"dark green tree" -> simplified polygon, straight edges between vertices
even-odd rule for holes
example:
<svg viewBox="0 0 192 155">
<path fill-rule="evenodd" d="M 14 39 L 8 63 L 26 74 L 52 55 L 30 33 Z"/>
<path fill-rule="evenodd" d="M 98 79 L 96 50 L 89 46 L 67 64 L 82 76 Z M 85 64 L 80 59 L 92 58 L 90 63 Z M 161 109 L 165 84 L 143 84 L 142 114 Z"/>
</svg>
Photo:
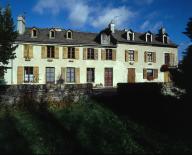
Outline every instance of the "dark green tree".
<svg viewBox="0 0 192 155">
<path fill-rule="evenodd" d="M 175 75 L 173 80 L 174 80 L 179 87 L 186 89 L 186 90 L 188 94 L 192 94 L 192 44 L 190 45 L 189 45 L 187 49 L 183 53 L 183 59 L 180 64 L 177 71 L 176 71 L 174 75 Z M 185 32 L 183 32 L 192 42 L 192 18 L 189 18 L 189 20 L 185 29 Z"/>
<path fill-rule="evenodd" d="M 13 20 L 11 12 L 11 9 L 9 5 L 7 5 L 5 9 L 0 8 L 0 66 L 3 66 L 8 64 L 10 59 L 14 59 L 16 57 L 14 52 L 17 47 L 17 45 L 14 45 L 16 39 L 18 35 L 17 31 L 15 30 L 15 26 Z"/>
</svg>

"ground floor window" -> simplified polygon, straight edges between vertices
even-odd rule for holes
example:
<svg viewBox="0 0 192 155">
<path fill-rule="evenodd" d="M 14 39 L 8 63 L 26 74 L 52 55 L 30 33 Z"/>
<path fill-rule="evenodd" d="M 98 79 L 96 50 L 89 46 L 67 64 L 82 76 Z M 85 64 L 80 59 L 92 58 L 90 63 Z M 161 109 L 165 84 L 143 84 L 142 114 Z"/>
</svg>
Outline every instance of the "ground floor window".
<svg viewBox="0 0 192 155">
<path fill-rule="evenodd" d="M 87 82 L 94 82 L 95 80 L 95 69 L 93 68 L 87 68 Z"/>
<path fill-rule="evenodd" d="M 147 69 L 147 79 L 149 80 L 153 80 L 154 78 L 154 70 L 152 69 Z"/>
<path fill-rule="evenodd" d="M 75 82 L 75 68 L 69 67 L 67 69 L 67 82 L 71 83 Z"/>
<path fill-rule="evenodd" d="M 53 67 L 46 67 L 46 83 L 55 83 L 55 68 Z"/>
<path fill-rule="evenodd" d="M 24 67 L 24 82 L 26 83 L 33 82 L 34 81 L 33 68 L 34 67 Z"/>
</svg>

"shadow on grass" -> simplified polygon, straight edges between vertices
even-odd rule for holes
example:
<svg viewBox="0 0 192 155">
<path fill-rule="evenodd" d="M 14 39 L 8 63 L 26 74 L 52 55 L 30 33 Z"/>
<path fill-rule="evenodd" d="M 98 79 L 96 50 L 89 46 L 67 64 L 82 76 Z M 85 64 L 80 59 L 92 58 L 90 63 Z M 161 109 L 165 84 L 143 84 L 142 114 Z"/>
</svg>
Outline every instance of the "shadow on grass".
<svg viewBox="0 0 192 155">
<path fill-rule="evenodd" d="M 47 107 L 46 103 L 41 105 L 39 109 L 35 109 L 31 108 L 30 110 L 28 109 L 34 119 L 39 122 L 38 130 L 40 130 L 42 134 L 43 135 L 41 135 L 46 142 L 49 146 L 50 152 L 51 154 L 66 153 L 81 152 L 81 150 L 77 141 L 74 135 L 74 133 L 72 133 L 65 128 L 64 123 L 65 122 L 60 122 L 54 115 L 54 114 L 50 112 L 47 108 Z"/>
<path fill-rule="evenodd" d="M 6 111 L 0 119 L 0 152 L 3 154 L 7 154 L 11 153 L 18 154 L 20 153 L 25 154 L 32 154 L 32 152 L 29 146 L 27 141 L 21 133 L 17 130 L 15 122 L 16 122 L 14 118 L 10 115 L 9 111 Z"/>
</svg>

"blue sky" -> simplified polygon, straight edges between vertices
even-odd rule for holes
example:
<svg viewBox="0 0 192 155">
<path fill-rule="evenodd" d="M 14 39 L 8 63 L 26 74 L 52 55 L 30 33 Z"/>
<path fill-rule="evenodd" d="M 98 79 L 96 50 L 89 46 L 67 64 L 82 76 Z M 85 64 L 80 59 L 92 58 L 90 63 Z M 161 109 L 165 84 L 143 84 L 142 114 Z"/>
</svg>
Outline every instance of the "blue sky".
<svg viewBox="0 0 192 155">
<path fill-rule="evenodd" d="M 165 27 L 172 41 L 179 45 L 179 59 L 183 58 L 181 52 L 190 44 L 190 40 L 182 33 L 184 31 L 189 18 L 192 17 L 192 0 L 126 0 L 0 0 L 0 5 L 5 6 L 8 2 L 11 6 L 13 15 L 15 22 L 18 15 L 22 14 L 26 11 L 26 23 L 28 27 L 34 26 L 39 27 L 61 27 L 65 29 L 73 29 L 83 31 L 94 32 L 98 32 L 102 29 L 106 27 L 111 20 L 114 19 L 116 24 L 116 28 L 120 29 L 129 28 L 133 29 L 134 31 L 143 32 L 150 30 L 150 31 L 155 32 L 162 26 Z"/>
</svg>

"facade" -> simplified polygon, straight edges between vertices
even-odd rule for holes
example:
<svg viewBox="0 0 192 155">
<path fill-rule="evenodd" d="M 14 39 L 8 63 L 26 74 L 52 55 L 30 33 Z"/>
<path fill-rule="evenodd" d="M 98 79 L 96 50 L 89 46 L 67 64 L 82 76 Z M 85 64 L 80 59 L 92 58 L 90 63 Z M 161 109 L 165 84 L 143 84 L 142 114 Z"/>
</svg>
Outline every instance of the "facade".
<svg viewBox="0 0 192 155">
<path fill-rule="evenodd" d="M 25 28 L 25 21 L 24 17 L 20 16 L 18 18 L 18 28 L 19 36 L 17 39 L 16 43 L 18 47 L 15 52 L 16 54 L 16 59 L 10 61 L 9 68 L 4 76 L 7 84 L 36 84 L 57 83 L 59 82 L 68 84 L 93 83 L 94 86 L 113 87 L 117 86 L 118 83 L 150 82 L 169 82 L 169 72 L 161 72 L 161 67 L 164 65 L 175 67 L 178 63 L 178 52 L 177 45 L 171 42 L 164 28 L 160 29 L 159 34 L 154 34 L 149 31 L 145 33 L 140 33 L 130 30 L 116 30 L 114 22 L 111 22 L 107 28 L 98 33 L 94 33 L 82 32 L 57 28 L 38 28 L 34 27 L 30 28 Z"/>
</svg>

